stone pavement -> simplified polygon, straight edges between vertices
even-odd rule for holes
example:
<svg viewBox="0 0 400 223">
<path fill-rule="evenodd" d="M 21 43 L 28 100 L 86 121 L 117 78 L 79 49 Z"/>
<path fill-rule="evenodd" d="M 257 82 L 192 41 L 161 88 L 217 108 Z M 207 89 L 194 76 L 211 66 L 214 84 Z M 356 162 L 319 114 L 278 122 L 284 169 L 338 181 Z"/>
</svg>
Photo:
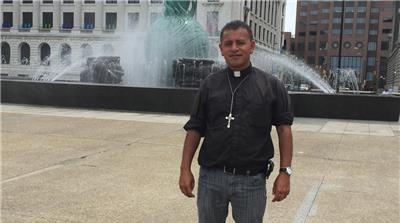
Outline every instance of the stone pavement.
<svg viewBox="0 0 400 223">
<path fill-rule="evenodd" d="M 126 222 L 185 223 L 196 222 L 196 209 L 195 200 L 184 197 L 178 188 L 179 168 L 185 131 L 181 127 L 189 117 L 182 115 L 175 115 L 61 108 L 6 104 L 1 104 L 2 173 L 1 178 L 2 199 L 1 216 L 2 222 L 113 222 Z M 399 206 L 400 192 L 399 173 L 400 127 L 399 122 L 385 122 L 300 118 L 296 118 L 294 126 L 294 174 L 291 179 L 291 195 L 281 203 L 271 203 L 271 189 L 277 170 L 267 183 L 268 201 L 265 222 L 283 223 L 358 222 L 400 222 Z M 195 161 L 192 168 L 197 177 L 198 166 Z M 277 137 L 273 129 L 273 139 L 276 145 Z M 234 222 L 230 215 L 227 222 Z M 275 162 L 279 160 L 278 149 Z"/>
</svg>

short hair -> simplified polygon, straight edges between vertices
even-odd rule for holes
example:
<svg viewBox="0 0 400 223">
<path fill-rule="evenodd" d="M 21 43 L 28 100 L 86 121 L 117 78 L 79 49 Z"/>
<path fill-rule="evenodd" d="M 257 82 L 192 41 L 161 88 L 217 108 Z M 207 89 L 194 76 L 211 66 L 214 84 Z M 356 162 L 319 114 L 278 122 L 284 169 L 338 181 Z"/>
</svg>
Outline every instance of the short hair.
<svg viewBox="0 0 400 223">
<path fill-rule="evenodd" d="M 246 29 L 249 35 L 251 40 L 253 40 L 253 36 L 252 31 L 249 25 L 242 21 L 238 20 L 234 20 L 226 24 L 222 29 L 220 35 L 220 41 L 222 41 L 223 33 L 228 30 L 236 30 L 240 28 L 242 28 Z"/>
</svg>

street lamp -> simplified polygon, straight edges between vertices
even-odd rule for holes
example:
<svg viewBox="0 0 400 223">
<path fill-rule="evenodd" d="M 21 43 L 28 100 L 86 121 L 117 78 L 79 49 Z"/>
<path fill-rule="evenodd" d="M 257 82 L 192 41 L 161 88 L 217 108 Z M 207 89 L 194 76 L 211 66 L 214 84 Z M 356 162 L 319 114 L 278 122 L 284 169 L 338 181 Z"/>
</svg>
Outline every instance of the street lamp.
<svg viewBox="0 0 400 223">
<path fill-rule="evenodd" d="M 342 48 L 343 33 L 344 15 L 344 0 L 342 0 L 341 20 L 340 34 L 339 45 L 338 65 L 338 70 L 336 84 L 336 93 L 339 93 L 339 78 L 341 66 Z"/>
</svg>

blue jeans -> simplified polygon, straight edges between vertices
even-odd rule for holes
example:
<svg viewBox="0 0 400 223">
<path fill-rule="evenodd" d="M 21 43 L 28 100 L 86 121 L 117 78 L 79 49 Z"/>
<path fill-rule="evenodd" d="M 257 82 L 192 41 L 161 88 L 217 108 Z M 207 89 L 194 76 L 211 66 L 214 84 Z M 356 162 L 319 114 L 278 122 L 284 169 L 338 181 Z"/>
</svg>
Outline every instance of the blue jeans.
<svg viewBox="0 0 400 223">
<path fill-rule="evenodd" d="M 262 223 L 266 205 L 266 178 L 264 173 L 251 176 L 243 175 L 233 175 L 228 173 L 224 173 L 222 169 L 213 169 L 201 167 L 200 170 L 198 184 L 198 196 L 197 203 L 198 209 L 199 223 L 225 223 L 228 212 L 228 204 L 231 203 L 232 209 L 232 216 L 236 223 Z"/>
</svg>

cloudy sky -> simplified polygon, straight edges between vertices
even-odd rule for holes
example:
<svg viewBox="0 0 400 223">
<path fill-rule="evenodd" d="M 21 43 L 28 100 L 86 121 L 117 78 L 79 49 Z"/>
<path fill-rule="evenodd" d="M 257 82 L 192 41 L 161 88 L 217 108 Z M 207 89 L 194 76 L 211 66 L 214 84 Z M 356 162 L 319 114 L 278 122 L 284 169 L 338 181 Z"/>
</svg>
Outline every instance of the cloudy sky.
<svg viewBox="0 0 400 223">
<path fill-rule="evenodd" d="M 295 0 L 287 0 L 287 3 L 285 17 L 285 22 L 284 31 L 291 32 L 293 36 L 295 33 L 296 14 L 296 5 L 297 1 Z"/>
</svg>

